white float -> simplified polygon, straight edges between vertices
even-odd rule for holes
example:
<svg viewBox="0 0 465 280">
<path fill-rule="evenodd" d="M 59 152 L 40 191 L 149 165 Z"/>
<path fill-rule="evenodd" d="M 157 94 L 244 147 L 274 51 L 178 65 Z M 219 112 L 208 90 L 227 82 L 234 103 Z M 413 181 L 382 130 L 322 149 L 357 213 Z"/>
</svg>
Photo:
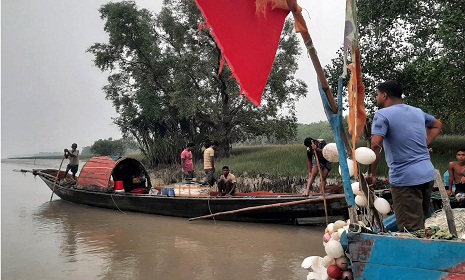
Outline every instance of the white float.
<svg viewBox="0 0 465 280">
<path fill-rule="evenodd" d="M 333 233 L 334 229 L 334 223 L 329 223 L 326 228 L 327 232 L 331 233 L 329 234 Z"/>
<path fill-rule="evenodd" d="M 308 268 L 320 265 L 320 259 L 322 259 L 321 257 L 317 256 L 311 256 L 304 259 L 301 265 L 302 268 L 308 269 Z"/>
<path fill-rule="evenodd" d="M 343 255 L 343 248 L 340 242 L 335 240 L 332 240 L 328 241 L 325 247 L 325 251 L 327 254 L 329 256 L 333 258 L 337 258 Z"/>
<path fill-rule="evenodd" d="M 323 149 L 322 151 L 323 157 L 327 160 L 331 162 L 337 162 L 339 161 L 338 156 L 338 152 L 336 143 L 328 143 Z"/>
<path fill-rule="evenodd" d="M 374 201 L 374 206 L 378 212 L 385 215 L 389 213 L 391 210 L 390 204 L 389 203 L 386 199 L 379 197 L 377 197 Z"/>
<path fill-rule="evenodd" d="M 363 195 L 356 195 L 355 198 L 355 202 L 358 206 L 362 207 L 366 207 L 367 205 L 367 200 L 365 196 Z"/>
<path fill-rule="evenodd" d="M 347 159 L 347 163 L 349 171 L 350 178 L 351 177 L 354 175 L 354 164 L 353 160 L 349 159 Z M 339 165 L 339 174 L 342 175 L 341 168 Z"/>
<path fill-rule="evenodd" d="M 363 195 L 363 193 L 360 188 L 360 184 L 359 182 L 355 182 L 351 184 L 352 188 L 352 193 L 353 191 L 354 195 Z"/>
<path fill-rule="evenodd" d="M 335 258 L 332 257 L 328 255 L 327 255 L 323 258 L 322 263 L 322 265 L 326 268 L 331 265 L 335 264 Z"/>
<path fill-rule="evenodd" d="M 358 162 L 365 165 L 368 165 L 372 163 L 376 160 L 376 156 L 375 152 L 371 149 L 366 147 L 360 147 L 355 150 L 355 157 L 357 161 Z"/>
<path fill-rule="evenodd" d="M 341 228 L 347 224 L 345 222 L 341 220 L 338 220 L 334 222 L 333 231 L 337 231 L 340 227 Z"/>
</svg>

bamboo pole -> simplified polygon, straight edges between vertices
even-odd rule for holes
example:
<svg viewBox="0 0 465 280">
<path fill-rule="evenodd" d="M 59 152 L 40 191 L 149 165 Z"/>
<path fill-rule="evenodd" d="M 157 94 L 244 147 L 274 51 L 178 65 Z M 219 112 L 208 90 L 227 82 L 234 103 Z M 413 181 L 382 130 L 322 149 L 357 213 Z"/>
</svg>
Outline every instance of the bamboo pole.
<svg viewBox="0 0 465 280">
<path fill-rule="evenodd" d="M 438 188 L 442 198 L 442 203 L 443 207 L 446 217 L 448 225 L 449 231 L 452 234 L 457 237 L 457 232 L 454 218 L 450 204 L 449 195 L 448 197 L 447 192 L 445 189 L 444 183 L 439 172 L 436 168 L 435 173 L 435 184 Z"/>
<path fill-rule="evenodd" d="M 63 156 L 58 170 L 57 173 L 54 183 L 52 190 L 52 192 L 50 200 L 51 202 L 52 200 L 55 189 L 56 183 L 58 180 L 60 172 L 63 162 L 65 158 L 65 156 Z"/>
<path fill-rule="evenodd" d="M 294 205 L 306 203 L 323 201 L 325 199 L 323 198 L 309 198 L 311 199 L 307 199 L 296 201 L 287 202 L 264 205 L 249 207 L 233 210 L 221 212 L 216 213 L 197 217 L 191 218 L 188 220 L 191 221 L 219 216 L 222 215 L 232 214 L 254 210 L 270 208 Z M 340 199 L 346 197 L 343 195 L 334 195 L 336 196 L 328 197 L 327 200 L 331 200 Z"/>
<path fill-rule="evenodd" d="M 287 5 L 289 9 L 293 14 L 297 32 L 299 32 L 307 49 L 308 53 L 310 57 L 319 81 L 324 92 L 327 98 L 332 113 L 337 115 L 338 111 L 338 105 L 335 100 L 328 83 L 319 59 L 311 37 L 308 31 L 305 20 L 301 12 L 302 10 L 298 5 L 296 0 L 286 0 Z M 349 207 L 349 218 L 352 223 L 357 223 L 357 213 L 355 207 Z M 344 141 L 348 154 L 351 149 L 347 141 Z M 345 129 L 341 128 L 343 133 L 346 134 Z"/>
<path fill-rule="evenodd" d="M 328 225 L 328 215 L 327 204 L 325 194 L 325 185 L 320 191 L 322 192 L 324 204 L 325 214 L 326 221 L 326 225 Z M 319 162 L 318 155 L 317 157 L 317 152 L 315 149 L 315 152 L 314 157 L 315 157 L 318 168 L 320 179 L 320 187 L 323 183 L 323 177 L 321 172 L 321 168 Z"/>
</svg>

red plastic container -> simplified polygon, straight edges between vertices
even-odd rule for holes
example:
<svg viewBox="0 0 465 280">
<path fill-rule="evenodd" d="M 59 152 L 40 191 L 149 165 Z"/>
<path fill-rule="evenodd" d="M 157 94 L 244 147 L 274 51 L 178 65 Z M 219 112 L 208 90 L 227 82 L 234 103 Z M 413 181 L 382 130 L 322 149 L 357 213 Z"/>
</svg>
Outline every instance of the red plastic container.
<svg viewBox="0 0 465 280">
<path fill-rule="evenodd" d="M 114 191 L 119 192 L 123 192 L 124 190 L 124 188 L 123 181 L 115 181 L 114 190 Z"/>
<path fill-rule="evenodd" d="M 145 188 L 137 188 L 132 190 L 131 189 L 131 193 L 140 194 L 144 194 L 145 192 Z"/>
</svg>

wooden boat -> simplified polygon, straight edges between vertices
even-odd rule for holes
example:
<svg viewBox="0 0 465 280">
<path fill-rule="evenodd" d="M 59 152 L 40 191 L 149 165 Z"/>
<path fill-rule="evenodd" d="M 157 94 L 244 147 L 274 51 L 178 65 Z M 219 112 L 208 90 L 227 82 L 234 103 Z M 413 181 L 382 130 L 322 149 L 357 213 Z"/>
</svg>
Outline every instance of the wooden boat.
<svg viewBox="0 0 465 280">
<path fill-rule="evenodd" d="M 322 196 L 309 197 L 298 194 L 262 192 L 244 193 L 238 193 L 230 197 L 217 197 L 215 191 L 208 194 L 185 194 L 172 196 L 168 193 L 162 195 L 164 187 L 152 187 L 148 173 L 142 164 L 137 160 L 129 158 L 93 157 L 83 167 L 76 182 L 72 184 L 66 183 L 71 179 L 68 173 L 66 180 L 55 180 L 57 176 L 57 169 L 37 169 L 30 171 L 35 175 L 39 176 L 56 195 L 65 201 L 97 207 L 162 215 L 192 218 L 227 211 L 235 212 L 216 216 L 216 219 L 221 220 L 254 222 L 283 223 L 294 224 L 301 218 L 325 217 L 324 202 Z M 347 207 L 344 195 L 340 194 L 328 194 L 326 198 L 329 216 L 334 218 L 347 217 Z M 115 190 L 115 183 L 121 180 L 125 190 Z M 60 179 L 65 176 L 64 172 L 60 171 Z M 175 186 L 165 186 L 169 189 Z M 190 188 L 186 183 L 185 188 Z"/>
<path fill-rule="evenodd" d="M 420 279 L 424 280 L 455 279 L 465 279 L 465 242 L 463 241 L 415 238 L 403 236 L 392 236 L 364 233 L 357 230 L 357 232 L 350 232 L 341 238 L 341 242 L 346 251 L 350 255 L 352 271 L 355 279 Z"/>
</svg>

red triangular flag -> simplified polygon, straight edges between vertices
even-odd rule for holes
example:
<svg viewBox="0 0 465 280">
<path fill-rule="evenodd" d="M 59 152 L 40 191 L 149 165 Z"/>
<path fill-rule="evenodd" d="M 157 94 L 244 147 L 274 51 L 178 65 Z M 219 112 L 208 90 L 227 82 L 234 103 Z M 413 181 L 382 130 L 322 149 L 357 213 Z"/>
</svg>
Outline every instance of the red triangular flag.
<svg viewBox="0 0 465 280">
<path fill-rule="evenodd" d="M 196 2 L 211 29 L 216 42 L 221 50 L 235 78 L 241 86 L 241 91 L 256 105 L 260 105 L 261 97 L 271 71 L 278 46 L 285 19 L 289 11 L 284 9 L 276 8 L 272 9 L 271 4 L 267 6 L 266 13 L 256 12 L 256 7 L 255 0 L 196 0 Z"/>
</svg>

